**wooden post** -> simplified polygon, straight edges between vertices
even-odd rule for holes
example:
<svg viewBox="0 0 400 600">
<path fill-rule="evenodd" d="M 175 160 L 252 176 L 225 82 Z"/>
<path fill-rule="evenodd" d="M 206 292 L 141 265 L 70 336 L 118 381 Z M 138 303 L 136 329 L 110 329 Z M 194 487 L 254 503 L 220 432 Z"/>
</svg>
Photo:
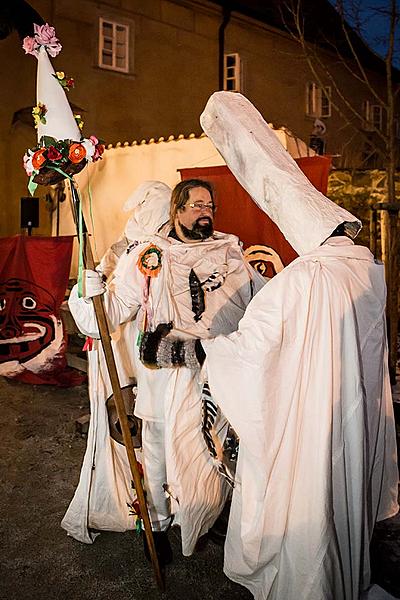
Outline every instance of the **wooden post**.
<svg viewBox="0 0 400 600">
<path fill-rule="evenodd" d="M 389 263 L 389 216 L 387 211 L 384 207 L 385 203 L 380 203 L 376 205 L 377 209 L 381 211 L 380 215 L 381 235 L 381 257 L 383 262 L 385 266 L 386 280 L 388 285 Z"/>
<path fill-rule="evenodd" d="M 376 257 L 377 251 L 377 211 L 371 206 L 369 213 L 369 244 L 371 253 Z"/>
<path fill-rule="evenodd" d="M 92 299 L 105 358 L 115 402 L 123 439 L 141 513 L 144 524 L 144 530 L 157 583 L 161 591 L 165 590 L 165 583 L 161 573 L 160 567 L 155 547 L 151 525 L 137 460 L 132 441 L 131 434 L 126 413 L 116 365 L 111 343 L 111 339 L 105 309 L 103 295 L 98 295 Z M 84 262 L 86 268 L 94 270 L 95 266 L 89 237 L 83 220 L 83 230 L 85 234 Z M 74 181 L 70 185 L 73 204 L 74 219 L 76 223 L 79 212 L 80 199 Z"/>
<path fill-rule="evenodd" d="M 399 285 L 399 275 L 398 254 L 399 250 L 398 233 L 398 222 L 400 207 L 400 203 L 386 203 L 384 202 L 373 205 L 376 210 L 381 210 L 381 235 L 382 257 L 385 267 L 385 272 L 387 287 L 387 303 L 386 307 L 388 331 L 389 363 L 389 368 L 391 383 L 395 385 L 396 381 L 397 346 L 398 344 L 398 322 L 399 314 L 398 307 Z"/>
<path fill-rule="evenodd" d="M 390 284 L 388 288 L 388 305 L 389 327 L 388 331 L 389 351 L 389 368 L 392 385 L 396 383 L 397 348 L 398 346 L 398 320 L 399 316 L 398 305 L 399 281 L 398 258 L 399 247 L 398 238 L 398 223 L 399 209 L 388 209 L 389 219 L 389 256 Z"/>
</svg>

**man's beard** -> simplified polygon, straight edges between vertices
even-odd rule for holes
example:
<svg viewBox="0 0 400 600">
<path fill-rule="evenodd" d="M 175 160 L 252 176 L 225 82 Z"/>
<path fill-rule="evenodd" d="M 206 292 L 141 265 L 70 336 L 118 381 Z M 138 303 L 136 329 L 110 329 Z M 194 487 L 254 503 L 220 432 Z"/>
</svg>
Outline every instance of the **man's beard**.
<svg viewBox="0 0 400 600">
<path fill-rule="evenodd" d="M 186 228 L 183 224 L 180 223 L 180 227 L 184 236 L 189 239 L 198 240 L 205 239 L 209 237 L 213 234 L 213 223 L 211 217 L 199 217 L 193 224 L 191 229 Z M 203 220 L 207 220 L 207 224 L 201 224 L 198 222 Z"/>
</svg>

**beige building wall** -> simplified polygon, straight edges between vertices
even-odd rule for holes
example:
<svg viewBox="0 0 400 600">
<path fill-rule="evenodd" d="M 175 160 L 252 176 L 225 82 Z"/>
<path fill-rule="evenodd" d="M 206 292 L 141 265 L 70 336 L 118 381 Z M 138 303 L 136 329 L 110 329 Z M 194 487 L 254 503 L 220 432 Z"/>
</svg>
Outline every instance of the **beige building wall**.
<svg viewBox="0 0 400 600">
<path fill-rule="evenodd" d="M 76 79 L 76 88 L 70 91 L 68 100 L 82 110 L 85 137 L 94 134 L 111 144 L 121 142 L 201 132 L 199 117 L 210 94 L 218 88 L 218 31 L 221 21 L 221 9 L 211 2 L 182 0 L 30 0 L 31 5 L 54 27 L 63 47 L 61 54 L 52 61 L 56 70 L 62 70 Z M 314 119 L 305 116 L 305 85 L 312 77 L 296 43 L 286 34 L 234 12 L 226 30 L 225 52 L 238 52 L 242 60 L 243 72 L 243 92 L 257 107 L 268 121 L 277 126 L 284 125 L 308 142 Z M 26 186 L 27 179 L 21 165 L 22 157 L 27 147 L 32 147 L 36 141 L 34 127 L 20 121 L 12 125 L 13 114 L 20 109 L 35 105 L 36 60 L 31 56 L 25 56 L 17 33 L 0 42 L 3 59 L 0 64 L 0 165 L 2 185 L 0 191 L 0 237 L 19 233 L 19 198 L 28 194 Z M 130 29 L 130 68 L 127 74 L 98 68 L 98 26 L 100 17 L 128 25 Z M 333 113 L 327 121 L 327 152 L 343 156 L 337 160 L 345 166 L 356 166 L 360 145 L 353 131 L 343 127 L 343 119 Z M 51 203 L 44 201 L 48 190 L 39 187 L 37 191 L 41 199 L 40 227 L 35 233 L 50 234 Z M 365 93 L 342 67 L 336 67 L 338 78 L 361 105 Z"/>
</svg>

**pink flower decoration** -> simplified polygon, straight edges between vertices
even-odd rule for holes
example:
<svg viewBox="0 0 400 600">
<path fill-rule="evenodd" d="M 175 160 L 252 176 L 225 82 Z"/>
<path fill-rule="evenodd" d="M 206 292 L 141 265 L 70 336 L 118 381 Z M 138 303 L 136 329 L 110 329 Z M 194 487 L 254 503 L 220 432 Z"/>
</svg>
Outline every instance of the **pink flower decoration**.
<svg viewBox="0 0 400 600">
<path fill-rule="evenodd" d="M 23 160 L 23 165 L 26 172 L 29 177 L 33 174 L 32 155 L 32 153 L 33 152 L 29 151 L 24 155 Z"/>
<path fill-rule="evenodd" d="M 98 138 L 96 136 L 92 135 L 89 138 L 90 141 L 96 146 L 99 142 Z"/>
<path fill-rule="evenodd" d="M 26 54 L 31 54 L 35 56 L 37 58 L 38 54 L 37 50 L 39 46 L 34 37 L 30 37 L 28 36 L 24 38 L 22 46 Z"/>
<path fill-rule="evenodd" d="M 95 153 L 95 146 L 91 140 L 86 138 L 81 142 L 81 143 L 84 147 L 86 151 L 86 155 L 87 159 L 91 162 Z"/>
<path fill-rule="evenodd" d="M 62 46 L 59 42 L 54 44 L 48 45 L 45 46 L 47 51 L 50 56 L 54 58 L 55 57 L 59 54 L 62 48 Z"/>
<path fill-rule="evenodd" d="M 58 40 L 55 35 L 55 27 L 49 26 L 47 22 L 45 25 L 40 25 L 34 24 L 34 32 L 36 41 L 41 45 L 45 45 L 50 44 Z"/>
<path fill-rule="evenodd" d="M 39 46 L 45 46 L 48 53 L 53 58 L 58 55 L 62 48 L 61 44 L 55 34 L 55 29 L 47 23 L 44 25 L 40 25 L 34 24 L 34 37 L 36 41 Z"/>
</svg>

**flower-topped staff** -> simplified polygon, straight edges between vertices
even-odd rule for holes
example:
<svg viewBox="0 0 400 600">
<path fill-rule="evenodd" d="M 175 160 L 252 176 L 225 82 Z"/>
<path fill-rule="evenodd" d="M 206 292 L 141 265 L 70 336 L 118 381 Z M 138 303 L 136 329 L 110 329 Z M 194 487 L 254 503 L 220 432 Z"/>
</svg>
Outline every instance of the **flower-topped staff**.
<svg viewBox="0 0 400 600">
<path fill-rule="evenodd" d="M 38 58 L 37 91 L 37 106 L 46 107 L 46 114 L 42 114 L 44 110 L 37 114 L 43 118 L 37 118 L 38 145 L 34 148 L 28 149 L 23 159 L 24 167 L 30 178 L 28 188 L 33 195 L 37 183 L 53 184 L 80 171 L 88 161 L 94 161 L 100 159 L 104 151 L 104 145 L 93 135 L 88 138 L 83 138 L 66 96 L 63 73 L 56 74 L 47 55 L 56 56 L 62 48 L 56 36 L 54 28 L 46 24 L 42 26 L 34 25 L 34 36 L 25 38 L 23 44 L 26 53 L 32 54 Z M 103 300 L 101 296 L 96 296 L 93 300 L 93 304 L 120 425 L 138 501 L 133 508 L 137 516 L 143 519 L 145 537 L 158 584 L 161 590 L 165 588 L 156 550 L 138 462 L 133 448 L 132 439 L 112 347 Z M 83 266 L 91 270 L 95 268 L 89 237 L 86 241 L 85 253 L 83 253 L 85 225 L 79 192 L 72 179 L 70 186 L 74 217 L 76 222 L 79 244 L 78 275 L 78 293 L 81 293 Z M 160 258 L 154 251 L 144 259 L 144 268 L 148 267 L 154 275 Z"/>
<path fill-rule="evenodd" d="M 65 92 L 74 87 L 74 79 L 61 71 L 55 72 L 48 56 L 54 57 L 58 55 L 62 47 L 55 33 L 55 29 L 46 23 L 45 25 L 34 25 L 34 36 L 25 38 L 23 42 L 23 48 L 27 54 L 34 55 L 38 59 L 37 82 L 37 103 L 32 112 L 37 130 L 38 144 L 33 148 L 27 150 L 23 160 L 24 169 L 30 178 L 28 189 L 33 194 L 37 184 L 51 185 L 82 170 L 87 163 L 100 159 L 104 151 L 104 145 L 94 136 L 85 139 L 81 133 L 81 126 L 83 122 L 79 114 L 74 116 L 66 96 Z"/>
</svg>

